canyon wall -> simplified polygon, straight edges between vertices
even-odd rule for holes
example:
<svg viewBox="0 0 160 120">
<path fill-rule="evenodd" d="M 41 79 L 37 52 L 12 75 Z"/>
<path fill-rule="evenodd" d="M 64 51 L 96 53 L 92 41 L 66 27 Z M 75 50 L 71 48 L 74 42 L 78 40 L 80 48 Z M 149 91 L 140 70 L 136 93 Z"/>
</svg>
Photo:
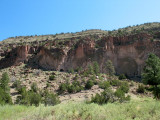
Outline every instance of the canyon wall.
<svg viewBox="0 0 160 120">
<path fill-rule="evenodd" d="M 93 61 L 97 61 L 99 64 L 101 72 L 105 72 L 105 65 L 107 60 L 111 60 L 116 70 L 116 74 L 125 74 L 131 77 L 140 76 L 144 66 L 145 61 L 147 58 L 149 53 L 154 53 L 160 57 L 160 41 L 155 39 L 153 40 L 153 36 L 145 33 L 120 37 L 110 37 L 112 36 L 105 37 L 101 37 L 97 40 L 89 37 L 84 38 L 76 42 L 72 39 L 68 41 L 61 43 L 62 48 L 56 46 L 55 42 L 50 43 L 50 42 L 46 43 L 42 46 L 37 45 L 31 46 L 33 45 L 28 45 L 16 46 L 9 51 L 2 52 L 4 51 L 0 50 L 3 57 L 0 61 L 0 69 L 7 67 L 18 65 L 24 62 L 30 67 L 38 68 L 48 70 L 59 70 L 66 71 L 70 69 L 75 69 L 79 67 L 86 68 L 88 65 L 93 63 Z"/>
</svg>

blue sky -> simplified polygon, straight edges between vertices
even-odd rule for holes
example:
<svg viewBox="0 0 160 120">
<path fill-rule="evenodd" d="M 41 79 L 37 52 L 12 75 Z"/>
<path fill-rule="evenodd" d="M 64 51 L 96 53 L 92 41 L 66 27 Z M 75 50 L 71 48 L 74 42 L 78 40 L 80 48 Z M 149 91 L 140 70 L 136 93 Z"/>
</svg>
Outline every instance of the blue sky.
<svg viewBox="0 0 160 120">
<path fill-rule="evenodd" d="M 131 25 L 135 25 L 144 23 L 149 22 L 160 22 L 160 0 L 0 0 L 0 40 L 6 39 L 6 38 L 10 37 L 26 35 L 35 35 L 35 34 L 39 35 L 52 34 L 64 32 L 77 32 L 82 30 L 91 29 L 113 30 Z"/>
</svg>

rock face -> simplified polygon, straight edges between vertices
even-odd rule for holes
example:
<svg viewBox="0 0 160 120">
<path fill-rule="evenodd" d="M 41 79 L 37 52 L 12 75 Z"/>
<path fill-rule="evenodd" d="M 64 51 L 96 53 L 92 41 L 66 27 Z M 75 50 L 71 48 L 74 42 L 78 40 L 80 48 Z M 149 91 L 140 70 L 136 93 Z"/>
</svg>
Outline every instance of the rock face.
<svg viewBox="0 0 160 120">
<path fill-rule="evenodd" d="M 75 69 L 79 67 L 85 68 L 94 61 L 97 61 L 99 64 L 101 72 L 105 72 L 105 64 L 107 60 L 111 60 L 116 70 L 116 74 L 125 74 L 131 77 L 140 76 L 146 59 L 147 59 L 149 53 L 154 53 L 160 57 L 160 44 L 159 37 L 160 33 L 156 33 L 156 38 L 146 33 L 140 33 L 138 34 L 120 37 L 110 37 L 112 36 L 104 37 L 100 36 L 97 40 L 90 37 L 86 37 L 82 39 L 75 43 L 73 38 L 68 41 L 59 43 L 62 47 L 57 46 L 55 41 L 50 42 L 46 42 L 43 46 L 35 45 L 30 45 L 16 46 L 9 51 L 4 52 L 5 58 L 0 59 L 0 69 L 11 66 L 18 65 L 23 62 L 27 63 L 31 67 L 41 68 L 47 70 L 59 70 L 66 71 L 70 69 Z M 151 40 L 154 38 L 154 41 Z"/>
</svg>

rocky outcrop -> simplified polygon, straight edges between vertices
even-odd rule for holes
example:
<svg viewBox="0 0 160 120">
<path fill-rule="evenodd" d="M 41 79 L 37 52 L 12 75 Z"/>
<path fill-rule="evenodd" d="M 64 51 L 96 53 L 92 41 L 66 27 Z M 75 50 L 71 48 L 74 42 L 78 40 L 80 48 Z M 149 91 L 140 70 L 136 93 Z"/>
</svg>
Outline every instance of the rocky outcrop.
<svg viewBox="0 0 160 120">
<path fill-rule="evenodd" d="M 34 53 L 35 52 L 35 48 L 28 46 L 19 46 L 17 47 L 16 47 L 9 51 L 4 53 L 5 57 L 4 59 L 3 57 L 0 61 L 0 67 L 1 69 L 4 68 L 16 65 L 20 65 L 23 61 L 24 62 L 28 61 L 29 55 Z"/>
<path fill-rule="evenodd" d="M 160 48 L 159 33 L 157 33 L 153 36 L 146 33 L 140 33 L 140 34 L 118 37 L 110 37 L 112 36 L 104 37 L 100 37 L 95 39 L 91 37 L 87 37 L 83 38 L 77 42 L 74 41 L 73 38 L 64 42 L 60 42 L 58 43 L 55 41 L 45 43 L 43 46 L 35 45 L 35 48 L 28 45 L 24 46 L 19 46 L 14 48 L 10 51 L 6 53 L 4 58 L 0 60 L 0 68 L 9 67 L 9 66 L 18 65 L 22 62 L 24 62 L 33 68 L 33 66 L 47 70 L 61 70 L 66 71 L 70 69 L 75 69 L 79 67 L 85 68 L 94 61 L 98 62 L 100 66 L 100 70 L 105 73 L 105 64 L 107 60 L 111 60 L 115 67 L 117 74 L 121 74 L 122 73 L 132 77 L 136 76 L 140 76 L 146 59 L 149 53 L 154 53 L 160 57 Z"/>
</svg>

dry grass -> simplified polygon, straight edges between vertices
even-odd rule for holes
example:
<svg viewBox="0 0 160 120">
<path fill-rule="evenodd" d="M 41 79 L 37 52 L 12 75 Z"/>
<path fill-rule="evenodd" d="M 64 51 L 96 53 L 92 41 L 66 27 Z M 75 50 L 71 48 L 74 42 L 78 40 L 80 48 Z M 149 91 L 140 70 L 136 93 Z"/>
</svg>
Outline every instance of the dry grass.
<svg viewBox="0 0 160 120">
<path fill-rule="evenodd" d="M 54 106 L 50 106 L 46 107 L 42 105 L 38 107 L 30 106 L 32 107 L 21 106 L 17 105 L 11 106 L 8 105 L 4 106 L 0 106 L 0 119 L 3 120 L 133 120 L 131 119 L 140 120 L 156 120 L 160 119 L 160 102 L 154 100 L 150 98 L 140 98 L 137 100 L 131 100 L 130 102 L 124 103 L 111 103 L 104 105 L 101 106 L 96 104 L 87 104 L 83 102 L 71 102 Z"/>
</svg>

